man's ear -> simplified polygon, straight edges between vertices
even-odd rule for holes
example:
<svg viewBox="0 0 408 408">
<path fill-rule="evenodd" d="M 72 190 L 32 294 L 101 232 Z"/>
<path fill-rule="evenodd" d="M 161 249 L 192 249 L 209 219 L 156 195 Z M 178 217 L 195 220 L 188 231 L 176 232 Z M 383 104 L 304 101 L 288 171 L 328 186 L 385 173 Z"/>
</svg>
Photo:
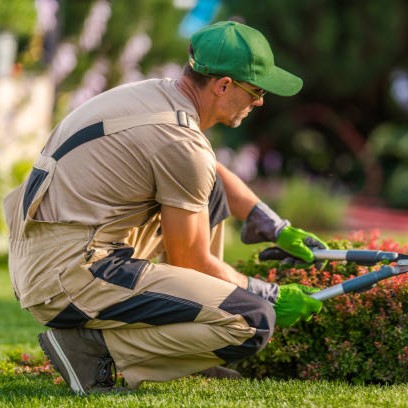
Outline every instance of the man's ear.
<svg viewBox="0 0 408 408">
<path fill-rule="evenodd" d="M 215 93 L 217 96 L 221 96 L 225 95 L 228 89 L 228 88 L 232 82 L 232 79 L 229 77 L 222 77 L 220 78 L 216 78 L 214 84 L 213 89 Z"/>
</svg>

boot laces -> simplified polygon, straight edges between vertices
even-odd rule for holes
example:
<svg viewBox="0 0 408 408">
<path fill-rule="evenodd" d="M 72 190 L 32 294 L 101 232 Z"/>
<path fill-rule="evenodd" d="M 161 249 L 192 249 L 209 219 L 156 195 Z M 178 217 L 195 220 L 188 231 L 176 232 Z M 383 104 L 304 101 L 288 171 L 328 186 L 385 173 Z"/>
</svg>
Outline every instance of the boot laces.
<svg viewBox="0 0 408 408">
<path fill-rule="evenodd" d="M 102 387 L 112 387 L 116 384 L 117 372 L 115 364 L 111 356 L 106 356 L 101 358 L 98 362 L 98 369 L 97 384 Z M 113 368 L 113 373 L 111 372 Z"/>
</svg>

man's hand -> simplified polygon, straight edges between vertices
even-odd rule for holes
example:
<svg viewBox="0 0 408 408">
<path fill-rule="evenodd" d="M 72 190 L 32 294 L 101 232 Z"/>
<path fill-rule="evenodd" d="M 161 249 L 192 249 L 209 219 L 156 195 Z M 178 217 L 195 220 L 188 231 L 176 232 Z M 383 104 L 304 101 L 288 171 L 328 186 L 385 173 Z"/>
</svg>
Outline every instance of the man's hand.
<svg viewBox="0 0 408 408">
<path fill-rule="evenodd" d="M 292 265 L 296 267 L 306 267 L 310 266 L 314 259 L 312 251 L 313 248 L 323 249 L 327 249 L 327 245 L 316 236 L 297 228 L 292 227 L 289 221 L 282 219 L 271 209 L 264 202 L 258 202 L 252 209 L 244 223 L 241 233 L 241 239 L 245 244 L 250 244 L 269 241 L 276 242 L 280 248 L 291 255 L 295 258 L 300 259 L 306 263 L 301 265 L 297 262 Z M 323 265 L 315 265 L 320 269 Z"/>
<path fill-rule="evenodd" d="M 314 293 L 320 290 L 318 289 L 294 283 L 280 286 L 275 283 L 266 282 L 256 278 L 248 277 L 248 291 L 261 297 L 271 303 L 275 310 L 276 316 L 276 325 L 284 328 L 289 327 L 301 320 L 309 321 L 315 313 L 319 313 L 324 303 L 309 296 Z"/>
<path fill-rule="evenodd" d="M 280 232 L 276 241 L 277 245 L 283 250 L 291 255 L 304 261 L 309 264 L 313 263 L 314 258 L 312 250 L 313 248 L 320 249 L 328 249 L 327 245 L 312 233 L 306 232 L 304 230 L 290 226 L 285 226 Z"/>
<path fill-rule="evenodd" d="M 311 297 L 309 295 L 320 290 L 306 286 L 293 283 L 291 284 L 279 286 L 279 293 L 276 301 L 274 305 L 276 316 L 276 325 L 285 328 L 289 327 L 302 320 L 309 321 L 313 315 L 320 312 L 323 304 L 322 302 Z"/>
</svg>

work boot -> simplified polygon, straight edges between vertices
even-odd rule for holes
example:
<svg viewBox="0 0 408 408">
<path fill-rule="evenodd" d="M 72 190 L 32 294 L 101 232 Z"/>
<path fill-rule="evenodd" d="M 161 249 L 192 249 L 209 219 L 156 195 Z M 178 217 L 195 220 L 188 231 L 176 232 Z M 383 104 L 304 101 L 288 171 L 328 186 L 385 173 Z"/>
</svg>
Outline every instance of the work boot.
<svg viewBox="0 0 408 408">
<path fill-rule="evenodd" d="M 115 368 L 113 360 L 109 353 L 100 330 L 80 328 L 73 329 L 52 329 L 38 335 L 40 345 L 54 367 L 59 372 L 70 387 L 73 392 L 82 395 L 93 392 L 105 392 L 114 390 L 116 371 L 114 376 L 111 369 Z"/>
</svg>

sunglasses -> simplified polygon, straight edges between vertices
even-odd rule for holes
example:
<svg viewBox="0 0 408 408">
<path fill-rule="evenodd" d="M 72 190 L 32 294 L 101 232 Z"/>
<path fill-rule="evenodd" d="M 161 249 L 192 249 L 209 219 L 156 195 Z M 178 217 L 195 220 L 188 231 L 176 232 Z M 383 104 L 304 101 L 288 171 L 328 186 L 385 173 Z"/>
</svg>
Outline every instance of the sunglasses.
<svg viewBox="0 0 408 408">
<path fill-rule="evenodd" d="M 263 89 L 259 88 L 252 90 L 244 86 L 238 82 L 234 80 L 232 80 L 234 84 L 235 85 L 242 89 L 252 96 L 256 101 L 262 98 L 266 95 L 267 91 Z"/>
</svg>

